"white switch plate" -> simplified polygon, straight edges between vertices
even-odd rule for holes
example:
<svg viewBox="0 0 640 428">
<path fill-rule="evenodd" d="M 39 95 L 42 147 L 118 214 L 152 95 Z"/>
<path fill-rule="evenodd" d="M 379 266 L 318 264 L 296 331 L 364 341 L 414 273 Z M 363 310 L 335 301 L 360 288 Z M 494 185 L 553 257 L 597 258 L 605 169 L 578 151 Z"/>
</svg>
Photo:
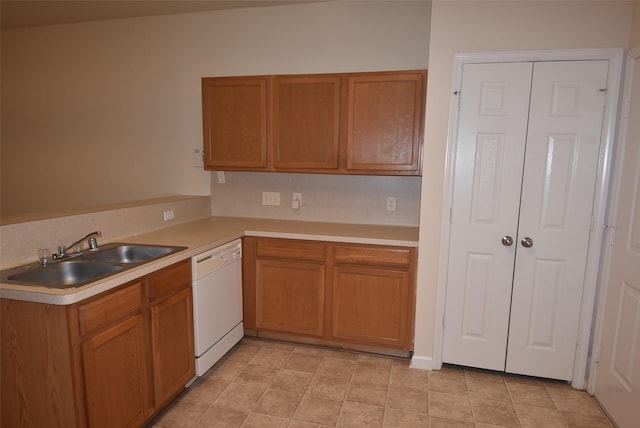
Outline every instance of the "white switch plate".
<svg viewBox="0 0 640 428">
<path fill-rule="evenodd" d="M 396 211 L 397 203 L 396 197 L 392 196 L 391 197 L 387 197 L 386 207 L 386 211 L 389 212 L 394 212 Z"/>
<path fill-rule="evenodd" d="M 278 192 L 263 192 L 262 195 L 262 205 L 275 206 L 280 206 L 280 193 Z"/>
<path fill-rule="evenodd" d="M 174 211 L 172 210 L 167 210 L 163 212 L 164 217 L 164 221 L 174 220 Z"/>
<path fill-rule="evenodd" d="M 200 168 L 204 167 L 203 150 L 200 148 L 196 147 L 193 151 L 193 166 L 197 168 Z"/>
<path fill-rule="evenodd" d="M 223 184 L 226 182 L 225 173 L 224 171 L 218 171 L 217 174 L 217 180 L 218 184 Z"/>
</svg>

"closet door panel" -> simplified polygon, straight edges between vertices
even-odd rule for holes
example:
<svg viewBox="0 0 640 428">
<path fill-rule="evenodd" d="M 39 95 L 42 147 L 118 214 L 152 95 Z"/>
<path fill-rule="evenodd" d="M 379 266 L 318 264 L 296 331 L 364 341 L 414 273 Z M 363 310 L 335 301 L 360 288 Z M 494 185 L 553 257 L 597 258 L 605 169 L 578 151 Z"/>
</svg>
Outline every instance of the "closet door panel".
<svg viewBox="0 0 640 428">
<path fill-rule="evenodd" d="M 535 63 L 534 69 L 519 226 L 506 368 L 508 372 L 568 380 L 572 378 L 591 223 L 591 217 L 597 174 L 605 95 L 608 61 L 565 61 Z M 521 242 L 526 238 L 531 240 L 532 246 Z"/>
<path fill-rule="evenodd" d="M 532 68 L 532 63 L 511 63 L 507 64 L 468 64 L 464 66 L 461 92 L 450 250 L 445 316 L 443 362 L 504 371 L 515 246 L 504 245 L 501 240 L 506 236 L 516 237 L 524 154 Z"/>
</svg>

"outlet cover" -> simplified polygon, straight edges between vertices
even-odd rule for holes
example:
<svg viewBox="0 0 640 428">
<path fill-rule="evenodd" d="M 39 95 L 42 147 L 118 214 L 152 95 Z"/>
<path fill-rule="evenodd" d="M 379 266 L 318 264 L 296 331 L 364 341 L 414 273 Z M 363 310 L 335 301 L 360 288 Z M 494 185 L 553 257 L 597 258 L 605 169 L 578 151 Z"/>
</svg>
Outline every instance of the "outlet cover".
<svg viewBox="0 0 640 428">
<path fill-rule="evenodd" d="M 167 210 L 163 212 L 164 217 L 164 221 L 174 220 L 174 211 L 172 210 Z"/>
</svg>

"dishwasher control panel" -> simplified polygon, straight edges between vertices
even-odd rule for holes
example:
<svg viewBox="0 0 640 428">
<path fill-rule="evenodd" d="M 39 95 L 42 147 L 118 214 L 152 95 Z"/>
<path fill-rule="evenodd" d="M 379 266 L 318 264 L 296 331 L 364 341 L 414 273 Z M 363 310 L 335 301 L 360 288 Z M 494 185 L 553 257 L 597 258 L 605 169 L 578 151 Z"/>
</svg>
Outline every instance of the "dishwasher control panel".
<svg viewBox="0 0 640 428">
<path fill-rule="evenodd" d="M 221 268 L 230 263 L 238 261 L 242 258 L 242 252 L 241 241 L 239 239 L 202 253 L 193 257 L 193 275 L 194 281 L 202 277 Z"/>
</svg>

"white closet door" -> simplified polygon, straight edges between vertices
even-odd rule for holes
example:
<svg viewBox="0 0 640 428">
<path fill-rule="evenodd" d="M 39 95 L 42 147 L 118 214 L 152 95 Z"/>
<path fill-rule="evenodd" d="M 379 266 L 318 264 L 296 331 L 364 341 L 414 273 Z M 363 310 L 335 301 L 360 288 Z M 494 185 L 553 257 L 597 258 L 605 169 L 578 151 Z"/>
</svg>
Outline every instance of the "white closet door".
<svg viewBox="0 0 640 428">
<path fill-rule="evenodd" d="M 595 395 L 620 428 L 635 428 L 640 424 L 640 59 L 636 59 L 633 72 L 630 115 L 627 119 L 627 128 L 625 144 L 621 165 L 622 169 L 617 200 L 617 212 L 615 238 L 607 282 L 606 296 L 600 347 L 600 359 L 596 371 Z"/>
<path fill-rule="evenodd" d="M 518 237 L 509 333 L 506 372 L 568 380 L 572 378 L 590 231 L 603 119 L 608 62 L 604 61 L 535 62 L 533 77 Z M 525 239 L 530 239 L 533 245 L 526 247 Z"/>
<path fill-rule="evenodd" d="M 445 314 L 443 361 L 451 363 L 504 371 L 518 212 L 523 166 L 532 67 L 531 63 L 464 64 L 456 158 L 450 251 Z M 512 246 L 504 246 L 500 240 L 509 234 L 515 242 Z"/>
</svg>

